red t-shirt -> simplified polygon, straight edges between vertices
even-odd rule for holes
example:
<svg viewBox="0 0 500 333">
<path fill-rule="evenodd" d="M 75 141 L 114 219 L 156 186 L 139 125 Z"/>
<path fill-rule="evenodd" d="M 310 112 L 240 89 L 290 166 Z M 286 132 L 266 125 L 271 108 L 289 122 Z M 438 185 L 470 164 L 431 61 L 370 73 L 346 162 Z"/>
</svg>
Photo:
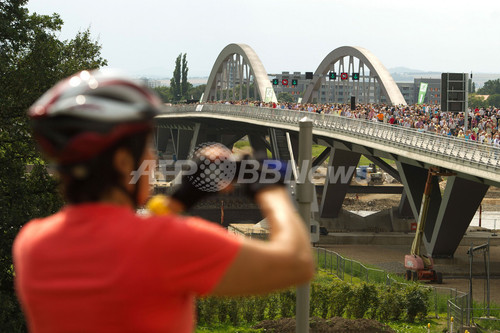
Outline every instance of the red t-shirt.
<svg viewBox="0 0 500 333">
<path fill-rule="evenodd" d="M 194 324 L 194 296 L 210 293 L 234 259 L 240 247 L 239 239 L 218 226 L 198 218 L 173 216 L 139 217 L 128 207 L 94 203 L 70 206 L 49 217 L 31 221 L 22 228 L 15 241 L 13 249 L 17 293 L 23 307 L 31 332 L 192 332 Z"/>
</svg>

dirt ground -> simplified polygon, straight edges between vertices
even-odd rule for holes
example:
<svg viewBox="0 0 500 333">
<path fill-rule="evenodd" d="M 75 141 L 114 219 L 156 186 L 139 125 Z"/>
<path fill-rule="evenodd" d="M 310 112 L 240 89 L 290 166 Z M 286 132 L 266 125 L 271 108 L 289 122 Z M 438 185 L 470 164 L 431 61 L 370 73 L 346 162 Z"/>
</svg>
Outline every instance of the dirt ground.
<svg viewBox="0 0 500 333">
<path fill-rule="evenodd" d="M 387 209 L 393 207 L 398 206 L 400 201 L 401 195 L 399 194 L 348 194 L 343 203 L 343 208 L 352 211 L 366 210 L 366 211 Z M 482 202 L 482 209 L 485 211 L 500 211 L 500 188 L 490 187 Z M 441 182 L 440 187 L 444 190 L 447 182 Z M 393 184 L 383 184 L 386 185 L 395 185 Z"/>
<path fill-rule="evenodd" d="M 319 318 L 311 318 L 310 323 L 310 333 L 317 333 L 340 332 L 354 332 L 377 333 L 391 333 L 395 331 L 388 326 L 371 319 L 348 319 L 339 317 L 335 317 L 326 320 Z M 259 329 L 265 329 L 266 332 L 279 333 L 295 333 L 295 318 L 283 318 L 276 320 L 266 320 L 253 327 Z"/>
<path fill-rule="evenodd" d="M 404 256 L 410 250 L 406 246 L 390 245 L 328 245 L 329 248 L 345 257 L 376 266 L 389 272 L 404 274 Z M 459 246 L 455 254 L 455 260 L 435 260 L 435 271 L 442 271 L 444 277 L 442 285 L 435 285 L 449 288 L 455 288 L 460 291 L 469 292 L 469 258 L 467 254 L 468 247 Z M 369 194 L 363 195 L 349 194 L 344 201 L 343 208 L 351 211 L 362 210 L 379 210 L 399 205 L 400 195 L 394 194 Z M 490 251 L 490 301 L 500 305 L 500 246 L 491 246 Z M 483 302 L 486 298 L 486 284 L 484 263 L 482 255 L 477 255 L 474 260 L 473 277 L 473 296 L 476 301 Z M 487 211 L 500 211 L 500 188 L 491 187 L 482 202 L 482 210 Z M 443 189 L 445 185 L 443 181 L 440 185 Z"/>
</svg>

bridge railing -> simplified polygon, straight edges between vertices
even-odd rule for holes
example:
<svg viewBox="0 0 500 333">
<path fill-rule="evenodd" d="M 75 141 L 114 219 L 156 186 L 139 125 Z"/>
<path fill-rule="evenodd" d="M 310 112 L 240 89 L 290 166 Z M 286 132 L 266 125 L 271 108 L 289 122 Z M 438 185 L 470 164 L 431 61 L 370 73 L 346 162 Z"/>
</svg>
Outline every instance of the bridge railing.
<svg viewBox="0 0 500 333">
<path fill-rule="evenodd" d="M 181 105 L 165 107 L 165 112 L 169 114 L 192 112 L 205 112 L 250 119 L 255 119 L 277 124 L 290 124 L 298 127 L 298 121 L 306 116 L 313 121 L 314 128 L 321 129 L 343 134 L 347 136 L 365 139 L 369 142 L 376 142 L 388 147 L 398 148 L 444 160 L 449 162 L 453 160 L 462 165 L 466 164 L 485 171 L 498 172 L 500 165 L 500 149 L 491 145 L 481 144 L 460 138 L 419 131 L 401 126 L 328 114 L 319 114 L 310 112 L 282 109 L 263 108 L 252 106 L 217 104 L 205 104 L 203 105 Z"/>
</svg>

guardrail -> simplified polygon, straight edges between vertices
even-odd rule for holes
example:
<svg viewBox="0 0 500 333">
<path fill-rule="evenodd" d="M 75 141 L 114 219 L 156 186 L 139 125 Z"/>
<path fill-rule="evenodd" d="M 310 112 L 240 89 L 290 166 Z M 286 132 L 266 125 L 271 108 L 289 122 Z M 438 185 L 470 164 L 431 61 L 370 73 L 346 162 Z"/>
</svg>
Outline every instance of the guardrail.
<svg viewBox="0 0 500 333">
<path fill-rule="evenodd" d="M 340 133 L 347 137 L 353 137 L 381 144 L 387 147 L 392 147 L 435 158 L 448 162 L 454 162 L 487 172 L 500 173 L 500 148 L 465 140 L 460 138 L 441 135 L 433 133 L 421 132 L 411 128 L 359 119 L 354 119 L 336 115 L 326 114 L 318 114 L 310 112 L 282 109 L 276 109 L 251 106 L 216 104 L 204 104 L 202 105 L 178 105 L 165 107 L 165 114 L 171 114 L 205 112 L 237 117 L 249 120 L 255 119 L 265 121 L 270 124 L 286 124 L 298 127 L 299 120 L 306 116 L 313 121 L 314 130 L 325 130 Z"/>
</svg>

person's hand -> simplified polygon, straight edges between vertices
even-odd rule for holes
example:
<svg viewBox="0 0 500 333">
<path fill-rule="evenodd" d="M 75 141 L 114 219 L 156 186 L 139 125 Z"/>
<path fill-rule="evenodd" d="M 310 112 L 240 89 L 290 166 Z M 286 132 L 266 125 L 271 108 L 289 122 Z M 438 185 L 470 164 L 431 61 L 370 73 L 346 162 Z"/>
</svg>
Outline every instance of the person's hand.
<svg viewBox="0 0 500 333">
<path fill-rule="evenodd" d="M 171 197 L 183 205 L 185 210 L 188 210 L 201 200 L 206 197 L 212 194 L 221 192 L 230 187 L 231 183 L 235 177 L 237 165 L 234 158 L 230 150 L 221 144 L 215 143 L 204 144 L 193 152 L 189 165 L 189 169 L 183 173 L 180 184 Z"/>
<path fill-rule="evenodd" d="M 275 186 L 285 187 L 285 181 L 290 178 L 291 166 L 286 161 L 267 159 L 252 159 L 246 154 L 243 159 L 237 163 L 237 177 L 236 181 L 241 185 L 247 195 L 254 200 L 257 194 L 265 189 Z"/>
</svg>

